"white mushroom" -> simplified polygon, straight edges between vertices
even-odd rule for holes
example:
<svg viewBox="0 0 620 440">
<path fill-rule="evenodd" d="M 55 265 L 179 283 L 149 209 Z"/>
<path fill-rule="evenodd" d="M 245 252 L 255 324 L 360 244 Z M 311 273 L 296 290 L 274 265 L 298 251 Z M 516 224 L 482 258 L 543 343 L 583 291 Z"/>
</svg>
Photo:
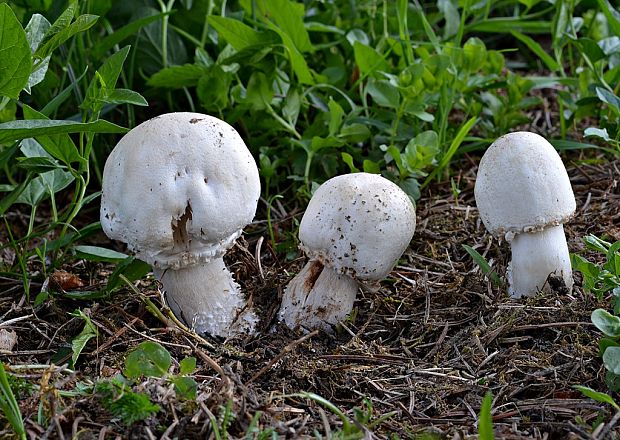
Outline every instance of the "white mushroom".
<svg viewBox="0 0 620 440">
<path fill-rule="evenodd" d="M 300 246 L 311 259 L 285 290 L 279 317 L 291 328 L 301 327 L 307 330 L 318 328 L 329 330 L 351 312 L 358 287 L 357 280 L 380 280 L 387 276 L 408 245 L 413 235 L 416 223 L 414 206 L 407 195 L 395 184 L 380 176 L 366 173 L 356 173 L 332 178 L 319 187 L 313 196 L 302 219 L 299 232 Z"/>
<path fill-rule="evenodd" d="M 552 145 L 539 135 L 528 132 L 515 132 L 500 137 L 490 146 L 481 159 L 475 186 L 475 197 L 482 221 L 491 234 L 506 238 L 512 249 L 512 260 L 508 267 L 507 274 L 510 295 L 514 297 L 529 296 L 549 286 L 548 279 L 550 274 L 560 277 L 568 289 L 572 288 L 573 282 L 569 254 L 563 224 L 575 213 L 576 203 L 569 179 L 562 161 Z"/>
<path fill-rule="evenodd" d="M 230 125 L 214 117 L 196 113 L 172 113 L 159 116 L 137 126 L 123 137 L 108 157 L 104 170 L 101 210 L 101 222 L 104 232 L 111 238 L 125 242 L 136 255 L 153 266 L 155 275 L 163 284 L 168 304 L 175 314 L 198 332 L 226 337 L 241 332 L 251 332 L 257 320 L 254 312 L 248 309 L 244 298 L 222 258 L 254 216 L 260 194 L 260 182 L 257 168 L 252 156 L 239 135 Z"/>
</svg>

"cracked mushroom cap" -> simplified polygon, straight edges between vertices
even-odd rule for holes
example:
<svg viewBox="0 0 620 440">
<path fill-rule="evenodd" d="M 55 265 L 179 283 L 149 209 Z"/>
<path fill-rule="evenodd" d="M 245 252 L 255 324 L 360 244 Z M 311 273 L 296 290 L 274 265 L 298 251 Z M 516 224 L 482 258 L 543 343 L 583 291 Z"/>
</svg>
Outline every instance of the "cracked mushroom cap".
<svg viewBox="0 0 620 440">
<path fill-rule="evenodd" d="M 541 136 L 530 132 L 514 132 L 498 138 L 487 150 L 480 161 L 475 187 L 475 197 L 482 221 L 489 232 L 494 235 L 515 234 L 542 230 L 549 226 L 556 226 L 568 220 L 575 213 L 576 203 L 570 181 L 560 156 L 549 142 Z"/>
<path fill-rule="evenodd" d="M 411 241 L 416 225 L 415 209 L 409 197 L 395 184 L 381 176 L 367 173 L 355 173 L 332 178 L 319 187 L 311 199 L 300 224 L 299 236 L 302 248 L 310 258 L 314 258 L 342 273 L 346 273 L 359 279 L 376 280 L 382 279 L 389 273 Z"/>
<path fill-rule="evenodd" d="M 142 259 L 160 269 L 175 269 L 220 257 L 241 233 L 242 228 L 253 220 L 260 194 L 260 181 L 255 161 L 241 138 L 234 128 L 219 119 L 204 114 L 180 112 L 161 115 L 139 125 L 126 134 L 112 151 L 105 164 L 100 218 L 104 232 L 111 238 L 125 242 Z"/>
</svg>

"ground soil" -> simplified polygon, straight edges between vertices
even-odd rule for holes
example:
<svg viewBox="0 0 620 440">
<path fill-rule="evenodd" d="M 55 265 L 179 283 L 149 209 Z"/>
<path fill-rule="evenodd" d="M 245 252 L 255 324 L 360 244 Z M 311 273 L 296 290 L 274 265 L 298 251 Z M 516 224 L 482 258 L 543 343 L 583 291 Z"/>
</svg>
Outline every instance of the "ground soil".
<svg viewBox="0 0 620 440">
<path fill-rule="evenodd" d="M 466 438 L 477 435 L 476 423 L 483 396 L 490 391 L 493 396 L 493 421 L 497 438 L 612 438 L 617 420 L 610 407 L 586 398 L 572 387 L 578 383 L 605 392 L 604 372 L 597 345 L 600 334 L 589 321 L 592 309 L 610 306 L 607 299 L 598 300 L 582 290 L 579 273 L 572 294 L 559 287 L 529 299 L 511 301 L 504 287 L 495 286 L 483 275 L 461 245 L 465 244 L 477 249 L 500 275 L 509 261 L 509 246 L 490 237 L 479 220 L 472 193 L 478 158 L 465 157 L 452 169 L 461 170 L 453 179 L 460 192 L 457 196 L 448 184 L 436 184 L 417 203 L 418 226 L 411 245 L 391 275 L 378 287 L 360 290 L 352 317 L 332 334 L 317 332 L 306 335 L 288 330 L 276 322 L 277 303 L 287 282 L 305 263 L 303 256 L 291 259 L 271 247 L 265 221 L 257 221 L 227 257 L 229 266 L 263 316 L 260 335 L 225 341 L 211 339 L 203 342 L 181 331 L 171 322 L 158 320 L 131 289 L 124 289 L 109 300 L 75 301 L 56 294 L 34 309 L 25 301 L 20 282 L 5 276 L 0 281 L 0 328 L 16 333 L 17 343 L 0 355 L 10 372 L 37 386 L 20 394 L 20 406 L 30 438 L 130 439 L 175 438 L 213 438 L 211 417 L 221 414 L 221 406 L 231 401 L 236 418 L 229 428 L 230 437 L 244 437 L 254 415 L 261 411 L 259 427 L 272 427 L 281 438 L 330 437 L 343 427 L 338 416 L 300 393 L 309 392 L 322 396 L 354 418 L 353 408 L 372 407 L 373 419 L 387 416 L 379 425 L 364 424 L 365 438 Z M 194 378 L 199 384 L 197 402 L 178 401 L 163 382 L 151 378 L 136 386 L 163 408 L 156 415 L 126 428 L 103 408 L 97 394 L 70 393 L 121 372 L 126 353 L 146 338 L 162 343 L 177 361 L 188 355 L 199 359 Z M 581 238 L 587 234 L 603 235 L 610 241 L 620 240 L 620 162 L 572 153 L 565 158 L 577 200 L 578 212 L 565 227 L 570 249 L 600 263 L 602 257 L 585 249 Z M 98 263 L 79 261 L 61 268 L 68 273 L 54 275 L 52 290 L 60 291 L 73 274 L 84 284 L 76 290 L 95 290 L 114 267 Z M 90 316 L 100 335 L 89 342 L 74 369 L 67 369 L 71 340 L 82 330 L 85 321 L 69 314 L 78 308 Z M 283 242 L 302 210 L 278 204 L 272 212 L 276 236 Z M 134 284 L 142 295 L 161 307 L 157 283 L 150 277 Z M 9 437 L 10 429 L 7 424 L 0 437 Z M 32 283 L 33 295 L 42 285 Z"/>
</svg>

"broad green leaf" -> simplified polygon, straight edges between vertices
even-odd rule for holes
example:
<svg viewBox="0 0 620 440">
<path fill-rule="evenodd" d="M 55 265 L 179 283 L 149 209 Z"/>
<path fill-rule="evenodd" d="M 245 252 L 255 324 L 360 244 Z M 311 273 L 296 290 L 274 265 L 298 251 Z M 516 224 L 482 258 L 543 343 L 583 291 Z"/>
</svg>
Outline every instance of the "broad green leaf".
<svg viewBox="0 0 620 440">
<path fill-rule="evenodd" d="M 378 163 L 372 161 L 367 159 L 366 158 L 363 162 L 363 171 L 367 173 L 376 174 L 381 174 L 381 169 Z"/>
<path fill-rule="evenodd" d="M 493 400 L 491 392 L 487 392 L 484 397 L 481 405 L 478 423 L 478 428 L 479 440 L 494 440 L 494 435 L 491 410 L 492 410 L 492 402 Z"/>
<path fill-rule="evenodd" d="M 579 47 L 583 53 L 587 56 L 592 63 L 595 63 L 600 60 L 606 57 L 606 55 L 602 48 L 597 44 L 597 42 L 589 38 L 579 38 L 576 42 Z"/>
<path fill-rule="evenodd" d="M 196 90 L 200 103 L 206 110 L 213 111 L 221 111 L 229 105 L 229 94 L 230 86 L 234 78 L 234 75 L 223 70 L 220 65 L 213 65 L 199 80 Z"/>
<path fill-rule="evenodd" d="M 256 5 L 258 10 L 264 20 L 271 20 L 277 25 L 278 33 L 287 35 L 290 39 L 292 44 L 302 53 L 312 51 L 313 48 L 303 21 L 304 15 L 304 7 L 303 3 L 296 3 L 289 0 L 257 0 Z"/>
<path fill-rule="evenodd" d="M 182 377 L 176 377 L 172 379 L 172 381 L 175 387 L 175 391 L 178 398 L 186 400 L 195 400 L 197 393 L 197 383 L 193 378 L 184 376 Z"/>
<path fill-rule="evenodd" d="M 231 45 L 235 50 L 240 51 L 248 47 L 256 47 L 273 43 L 273 39 L 264 32 L 258 31 L 246 25 L 240 21 L 235 19 L 222 16 L 208 16 L 208 23 L 217 31 L 219 35 Z"/>
<path fill-rule="evenodd" d="M 330 115 L 329 122 L 329 135 L 333 136 L 337 134 L 342 124 L 343 119 L 345 115 L 342 108 L 337 102 L 332 99 L 328 102 L 329 114 Z"/>
<path fill-rule="evenodd" d="M 285 118 L 291 125 L 295 126 L 301 109 L 301 98 L 299 93 L 297 89 L 291 88 L 287 94 L 282 109 L 282 113 Z"/>
<path fill-rule="evenodd" d="M 373 78 L 370 78 L 366 87 L 366 91 L 373 99 L 376 104 L 380 106 L 389 107 L 394 109 L 398 109 L 400 105 L 400 93 L 397 87 L 384 80 L 377 80 Z"/>
<path fill-rule="evenodd" d="M 0 124 L 0 143 L 2 143 L 19 140 L 31 137 L 56 135 L 61 134 L 86 132 L 95 133 L 125 133 L 129 130 L 104 120 L 98 120 L 91 122 L 84 123 L 66 120 L 16 120 Z"/>
<path fill-rule="evenodd" d="M 84 245 L 79 245 L 72 248 L 76 251 L 76 256 L 91 261 L 118 262 L 123 261 L 129 257 L 125 254 L 109 249 L 96 246 Z"/>
<path fill-rule="evenodd" d="M 84 320 L 84 327 L 78 336 L 75 337 L 72 341 L 72 363 L 74 367 L 81 353 L 89 340 L 97 336 L 98 334 L 97 329 L 91 320 L 89 316 L 85 315 L 81 310 L 77 310 L 71 314 Z"/>
<path fill-rule="evenodd" d="M 356 173 L 361 171 L 356 167 L 355 167 L 353 158 L 350 153 L 342 152 L 341 155 L 342 160 L 347 164 L 349 168 L 351 173 Z"/>
<path fill-rule="evenodd" d="M 151 76 L 147 82 L 147 85 L 154 87 L 170 88 L 174 89 L 186 87 L 192 87 L 197 85 L 200 78 L 210 70 L 207 67 L 195 64 L 186 64 L 182 66 L 174 66 L 163 69 Z"/>
<path fill-rule="evenodd" d="M 41 173 L 56 169 L 58 169 L 60 166 L 55 160 L 49 157 L 45 156 L 46 157 L 36 157 L 18 158 L 17 167 L 30 171 L 34 173 Z"/>
<path fill-rule="evenodd" d="M 608 90 L 601 87 L 596 87 L 596 92 L 599 99 L 603 102 L 609 105 L 616 113 L 620 112 L 620 98 L 613 93 Z"/>
<path fill-rule="evenodd" d="M 601 129 L 599 128 L 593 127 L 589 127 L 584 130 L 584 136 L 587 137 L 598 137 L 606 141 L 610 141 L 611 138 L 610 138 L 606 128 Z"/>
<path fill-rule="evenodd" d="M 251 76 L 248 82 L 246 94 L 246 101 L 251 104 L 254 109 L 259 110 L 266 108 L 270 103 L 273 97 L 274 92 L 271 83 L 263 72 L 255 71 Z"/>
<path fill-rule="evenodd" d="M 587 387 L 579 385 L 572 386 L 586 396 L 598 402 L 602 403 L 606 403 L 612 405 L 616 410 L 620 410 L 620 407 L 614 400 L 611 396 L 605 393 L 599 392 Z"/>
<path fill-rule="evenodd" d="M 32 69 L 32 58 L 30 46 L 25 32 L 17 18 L 10 7 L 5 3 L 0 3 L 0 96 L 4 96 L 15 99 L 18 99 L 20 91 L 27 85 Z"/>
<path fill-rule="evenodd" d="M 99 58 L 105 54 L 108 50 L 112 49 L 115 45 L 120 43 L 127 38 L 134 36 L 141 28 L 172 13 L 170 12 L 166 12 L 148 16 L 135 20 L 128 24 L 116 30 L 110 35 L 104 38 L 94 45 L 92 51 L 94 58 Z"/>
<path fill-rule="evenodd" d="M 130 49 L 130 46 L 126 46 L 106 59 L 106 60 L 95 73 L 95 77 L 91 81 L 86 92 L 86 96 L 80 107 L 98 112 L 104 103 L 118 103 L 118 99 L 113 99 L 109 97 L 114 91 L 124 63 Z M 135 96 L 131 97 L 142 105 L 146 105 L 146 101 L 137 92 L 128 91 Z"/>
<path fill-rule="evenodd" d="M 616 347 L 620 346 L 620 343 L 618 342 L 614 339 L 608 337 L 604 337 L 600 339 L 599 339 L 598 343 L 599 351 L 599 356 L 601 356 L 602 357 L 607 348 L 614 346 Z"/>
<path fill-rule="evenodd" d="M 445 20 L 444 29 L 444 38 L 446 39 L 456 34 L 460 25 L 460 15 L 457 6 L 456 1 L 448 0 L 437 0 L 437 7 L 443 15 Z"/>
<path fill-rule="evenodd" d="M 123 281 L 119 275 L 122 275 L 131 282 L 141 278 L 151 271 L 150 265 L 140 260 L 133 257 L 127 257 L 126 259 L 117 264 L 117 266 L 113 273 L 109 277 L 105 289 L 107 292 L 111 292 L 118 288 L 123 286 Z"/>
<path fill-rule="evenodd" d="M 611 372 L 616 375 L 620 375 L 620 347 L 615 347 L 611 346 L 613 347 L 608 347 L 605 351 L 603 355 L 603 362 L 607 370 Z"/>
<path fill-rule="evenodd" d="M 611 29 L 615 35 L 620 36 L 620 14 L 612 5 L 608 0 L 597 0 L 599 5 L 600 10 L 601 10 L 607 19 L 608 24 Z"/>
<path fill-rule="evenodd" d="M 44 148 L 46 152 L 56 159 L 60 160 L 68 166 L 74 162 L 82 162 L 83 160 L 71 138 L 66 134 L 62 134 L 50 136 L 33 134 L 33 137 L 35 137 L 40 145 Z M 24 117 L 26 121 L 50 121 L 47 117 L 41 113 L 24 104 L 23 107 Z"/>
<path fill-rule="evenodd" d="M 191 374 L 196 368 L 196 358 L 194 357 L 187 357 L 180 361 L 179 365 L 180 369 L 179 373 L 180 375 L 184 375 Z"/>
<path fill-rule="evenodd" d="M 68 27 L 72 21 L 78 9 L 78 4 L 77 0 L 69 0 L 68 4 L 66 8 L 55 21 L 45 34 L 40 44 L 44 44 L 46 43 L 57 34 Z"/>
<path fill-rule="evenodd" d="M 280 29 L 274 24 L 271 22 L 267 22 L 268 27 L 279 34 L 286 49 L 293 69 L 299 81 L 303 84 L 307 84 L 311 85 L 315 83 L 311 72 L 306 62 L 304 57 L 300 52 L 289 35 Z"/>
<path fill-rule="evenodd" d="M 167 373 L 171 363 L 171 357 L 169 352 L 161 344 L 151 341 L 144 341 L 126 357 L 125 364 L 124 375 L 131 379 L 136 379 L 143 376 L 150 377 L 162 377 Z"/>
<path fill-rule="evenodd" d="M 51 55 L 53 51 L 57 49 L 61 45 L 70 38 L 76 34 L 87 30 L 95 24 L 99 17 L 95 15 L 85 14 L 80 16 L 73 22 L 69 25 L 53 35 L 50 39 L 45 39 L 34 53 L 34 57 L 42 60 Z M 50 30 L 54 28 L 53 24 Z"/>
<path fill-rule="evenodd" d="M 158 21 L 147 24 L 140 29 L 136 43 L 136 53 L 133 61 L 146 76 L 151 76 L 163 68 L 174 65 L 184 65 L 188 60 L 188 56 L 186 47 L 182 39 L 172 26 L 168 26 L 165 38 L 167 50 L 164 54 L 162 43 L 164 39 L 162 23 Z M 139 19 L 161 14 L 159 10 L 149 7 L 137 7 L 134 11 L 133 19 Z M 164 55 L 166 56 L 166 62 L 164 62 Z"/>
<path fill-rule="evenodd" d="M 353 46 L 355 61 L 362 75 L 369 75 L 376 71 L 387 71 L 389 68 L 387 61 L 372 47 L 362 44 L 356 41 Z"/>
<path fill-rule="evenodd" d="M 528 48 L 534 52 L 540 59 L 550 70 L 554 72 L 559 70 L 560 66 L 555 59 L 554 59 L 544 50 L 540 44 L 530 37 L 518 31 L 511 31 L 511 34 L 520 41 Z"/>
<path fill-rule="evenodd" d="M 29 43 L 32 52 L 34 53 L 43 39 L 46 32 L 50 29 L 51 25 L 49 21 L 43 16 L 39 14 L 35 14 L 34 13 L 25 29 L 27 39 Z M 34 66 L 29 78 L 28 83 L 25 88 L 26 92 L 30 93 L 32 87 L 41 82 L 44 78 L 48 68 L 50 58 L 49 56 L 43 60 L 40 60 L 38 64 Z"/>
<path fill-rule="evenodd" d="M 594 325 L 601 331 L 606 335 L 611 337 L 616 338 L 620 337 L 620 317 L 611 314 L 603 309 L 597 309 L 591 313 L 591 320 Z M 615 373 L 620 375 L 620 366 L 618 372 Z"/>
<path fill-rule="evenodd" d="M 140 94 L 132 90 L 126 89 L 116 89 L 107 93 L 105 100 L 106 103 L 115 104 L 128 104 L 142 106 L 148 106 L 148 103 L 144 97 Z"/>
</svg>

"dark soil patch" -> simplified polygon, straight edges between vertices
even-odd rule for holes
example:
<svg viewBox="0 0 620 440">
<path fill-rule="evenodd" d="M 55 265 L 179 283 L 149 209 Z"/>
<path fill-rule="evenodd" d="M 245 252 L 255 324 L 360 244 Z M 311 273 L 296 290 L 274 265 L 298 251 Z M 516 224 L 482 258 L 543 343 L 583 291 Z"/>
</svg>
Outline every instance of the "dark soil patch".
<svg viewBox="0 0 620 440">
<path fill-rule="evenodd" d="M 107 300 L 75 301 L 55 295 L 33 311 L 21 294 L 20 283 L 8 277 L 0 278 L 0 328 L 17 332 L 17 345 L 0 356 L 11 372 L 37 387 L 21 393 L 20 407 L 32 438 L 207 438 L 212 434 L 211 417 L 220 414 L 220 407 L 230 401 L 236 417 L 228 432 L 233 436 L 244 436 L 256 412 L 261 412 L 259 428 L 272 427 L 281 438 L 303 438 L 317 432 L 328 437 L 342 425 L 334 413 L 295 393 L 315 392 L 353 416 L 352 408 L 364 406 L 364 398 L 372 403 L 374 417 L 391 416 L 367 433 L 367 438 L 386 438 L 393 433 L 408 439 L 424 432 L 437 434 L 437 438 L 463 438 L 473 435 L 482 398 L 490 390 L 493 394 L 493 420 L 498 438 L 591 438 L 592 423 L 611 420 L 610 408 L 582 396 L 572 386 L 580 383 L 605 392 L 604 371 L 597 351 L 598 331 L 589 323 L 591 310 L 608 305 L 581 291 L 579 274 L 572 294 L 557 291 L 516 302 L 484 278 L 461 244 L 473 246 L 503 275 L 509 258 L 509 247 L 490 238 L 479 220 L 473 197 L 476 160 L 464 159 L 456 182 L 461 191 L 456 199 L 447 185 L 434 186 L 417 205 L 418 227 L 409 249 L 391 275 L 379 288 L 360 291 L 352 318 L 332 335 L 317 332 L 306 338 L 275 323 L 278 304 L 287 281 L 303 266 L 304 258 L 288 261 L 270 247 L 264 222 L 257 222 L 226 258 L 229 265 L 264 317 L 260 335 L 228 341 L 210 341 L 210 347 L 188 336 L 171 323 L 159 321 L 129 289 Z M 163 411 L 127 429 L 102 408 L 98 396 L 74 391 L 121 372 L 125 353 L 145 339 L 158 340 L 178 360 L 190 355 L 199 359 L 195 378 L 199 385 L 198 402 L 178 402 L 166 383 L 150 379 L 139 385 Z M 584 160 L 573 154 L 567 163 L 578 202 L 578 215 L 566 226 L 570 249 L 592 259 L 601 258 L 585 250 L 580 237 L 590 233 L 620 240 L 620 162 Z M 100 336 L 88 344 L 74 371 L 63 367 L 70 358 L 70 341 L 81 331 L 84 321 L 68 314 L 78 308 L 90 316 Z M 110 266 L 81 262 L 64 270 L 78 276 L 91 289 L 106 279 Z M 150 279 L 135 284 L 145 297 L 161 306 L 156 282 Z M 280 209 L 274 210 L 276 232 L 293 230 L 292 214 Z M 33 284 L 34 294 L 41 287 Z"/>
</svg>

